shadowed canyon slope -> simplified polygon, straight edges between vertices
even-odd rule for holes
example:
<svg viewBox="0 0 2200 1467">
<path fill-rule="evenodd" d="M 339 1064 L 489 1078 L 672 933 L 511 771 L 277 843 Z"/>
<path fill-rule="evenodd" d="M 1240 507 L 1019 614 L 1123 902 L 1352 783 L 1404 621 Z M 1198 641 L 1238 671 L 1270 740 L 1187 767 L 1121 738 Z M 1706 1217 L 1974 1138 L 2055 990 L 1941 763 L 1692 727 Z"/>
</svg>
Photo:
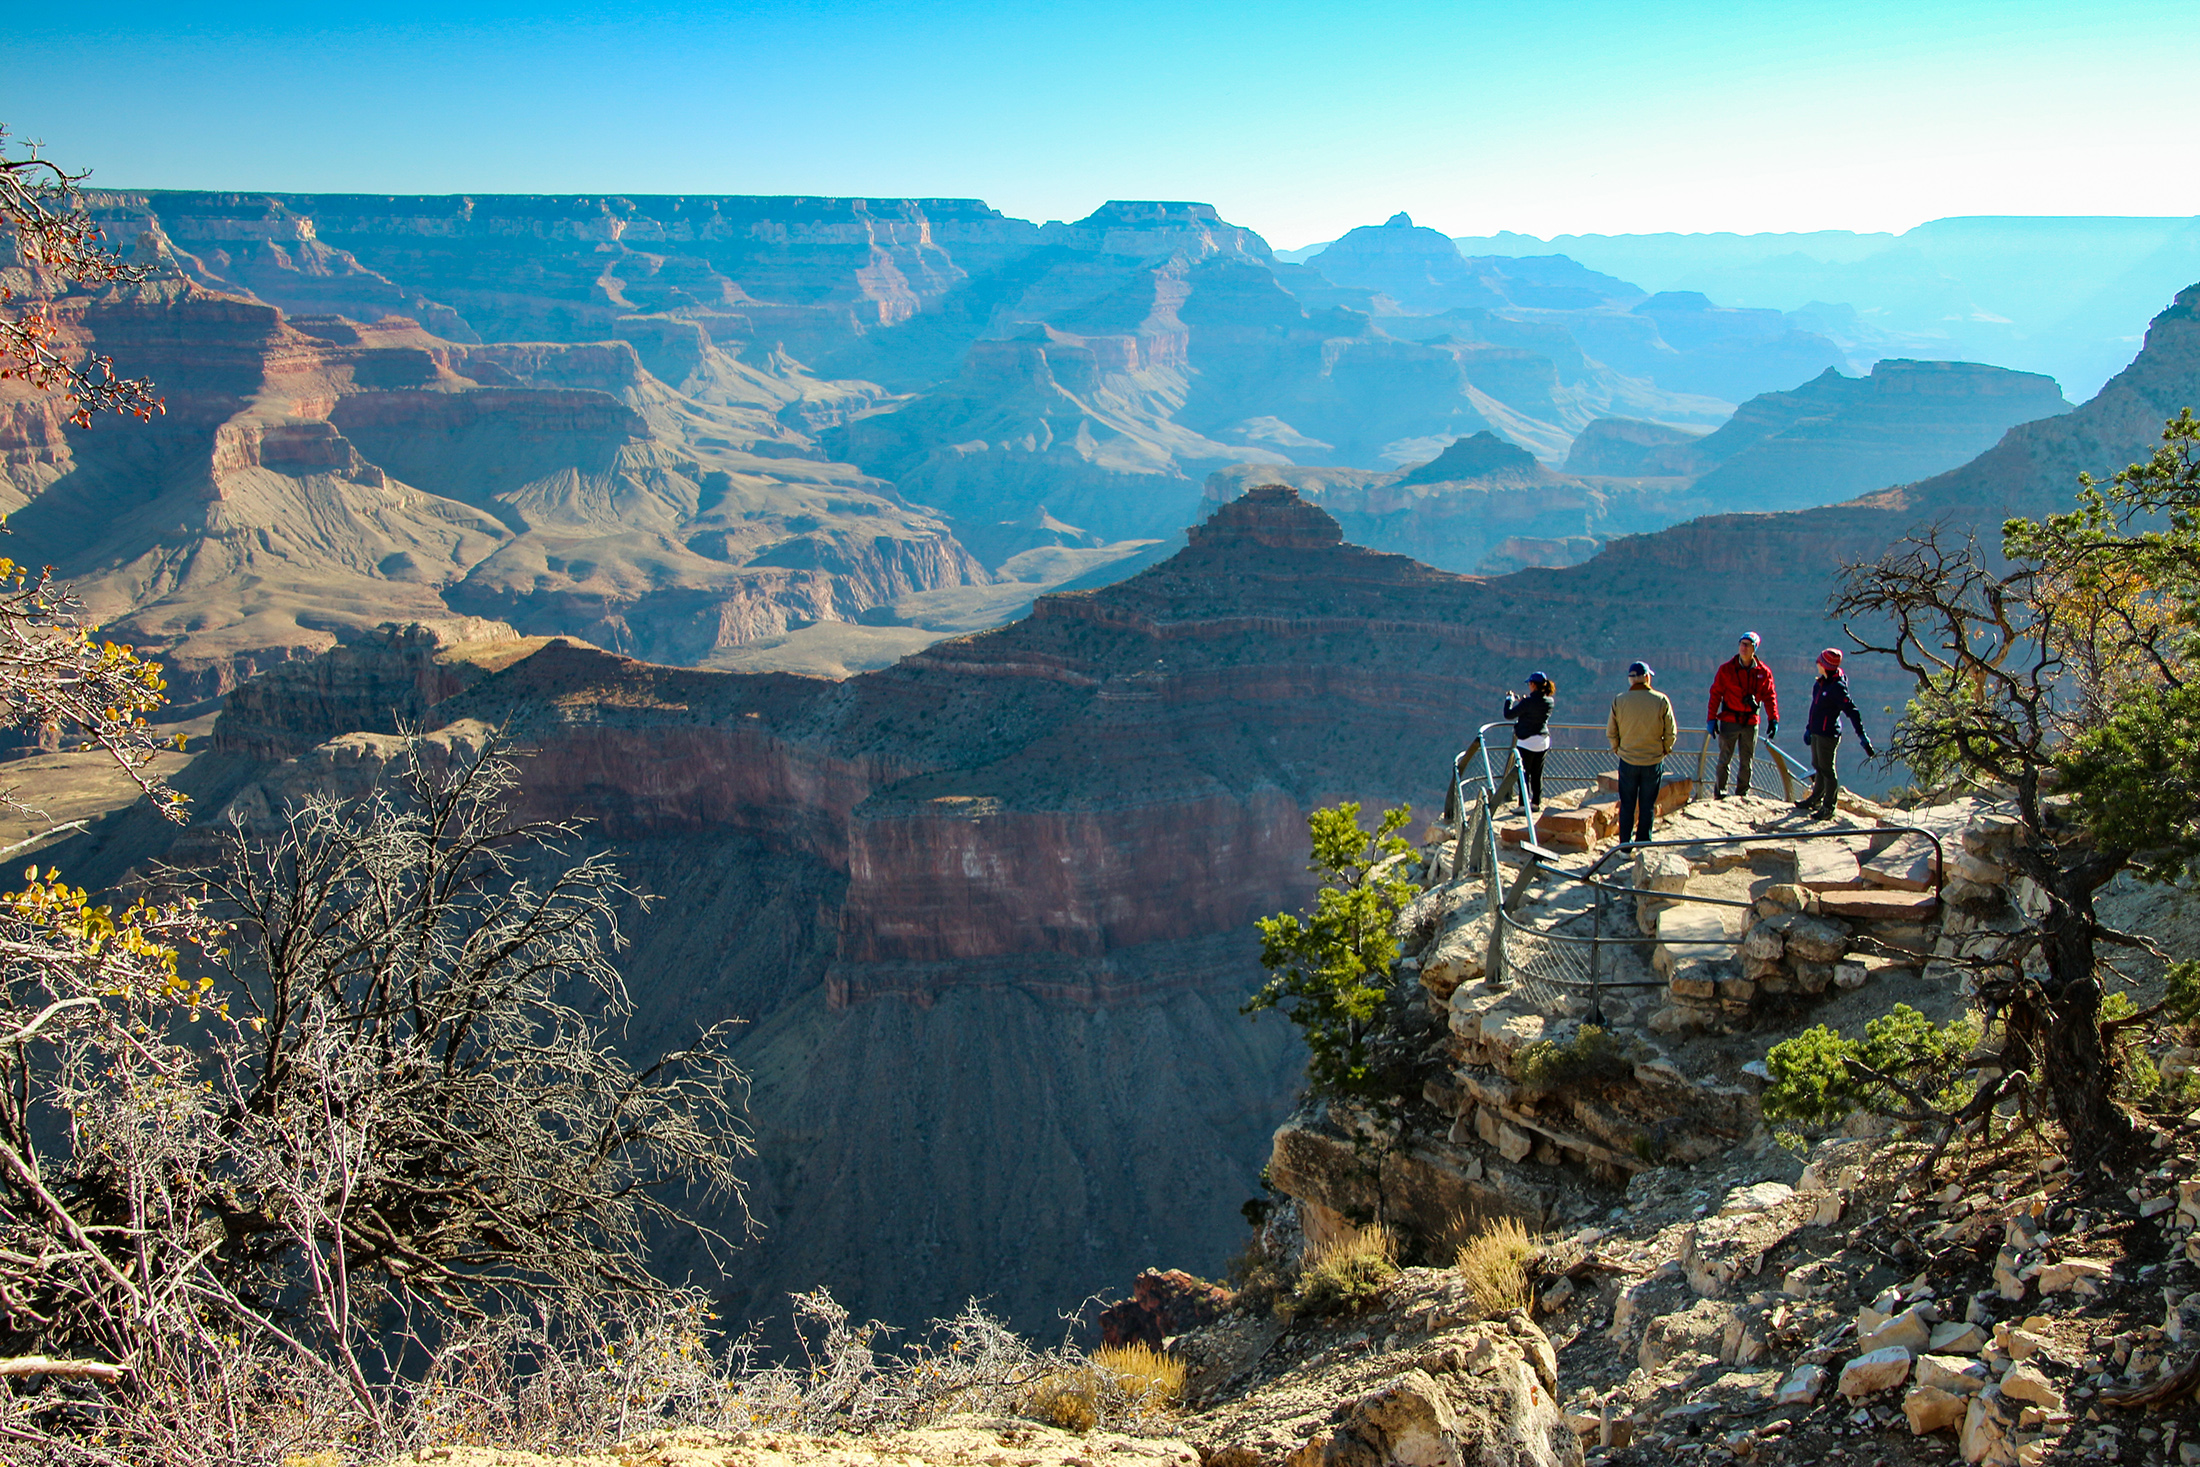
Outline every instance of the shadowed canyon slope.
<svg viewBox="0 0 2200 1467">
<path fill-rule="evenodd" d="M 440 197 L 105 192 L 92 197 L 100 219 L 155 275 L 147 285 L 58 302 L 69 339 L 157 380 L 168 415 L 141 429 L 77 431 L 13 384 L 0 384 L 0 490 L 19 558 L 58 566 L 115 632 L 165 659 L 180 694 L 199 696 L 392 619 L 482 615 L 659 661 L 734 668 L 878 666 L 936 636 L 1005 621 L 1050 586 L 1087 582 L 1197 518 L 1204 476 L 1227 465 L 1336 465 L 1380 477 L 1484 432 L 1553 463 L 1600 418 L 1711 428 L 1731 403 L 1666 381 L 1689 363 L 1786 387 L 1832 359 L 1753 316 L 1652 296 L 1562 259 L 1464 261 L 1442 236 L 1399 219 L 1333 247 L 1335 277 L 1286 261 L 1203 204 L 1113 202 L 1074 224 L 1019 222 L 973 201 L 780 198 Z M 1482 565 L 1491 538 L 1456 514 L 1392 544 L 1455 566 Z M 7 282 L 35 295 L 50 284 L 18 264 Z M 1567 536 L 1645 527 L 1624 513 Z"/>
<path fill-rule="evenodd" d="M 761 1160 L 754 1202 L 769 1231 L 726 1279 L 737 1309 L 770 1314 L 785 1290 L 829 1281 L 860 1309 L 906 1320 L 988 1294 L 1030 1326 L 1163 1256 L 1217 1271 L 1236 1242 L 1270 1129 L 1285 1111 L 1301 1060 L 1285 1026 L 1236 1012 L 1259 977 L 1251 920 L 1305 895 L 1303 810 L 1339 798 L 1427 800 L 1458 741 L 1454 693 L 1483 658 L 1474 629 L 1456 614 L 1471 581 L 1342 543 L 1335 522 L 1280 488 L 1223 507 L 1172 560 L 1105 590 L 1043 597 L 1027 619 L 841 683 L 658 667 L 559 641 L 535 649 L 479 624 L 452 629 L 456 667 L 409 634 L 281 669 L 237 694 L 209 753 L 187 771 L 209 820 L 225 808 L 250 818 L 290 792 L 362 779 L 379 757 L 372 737 L 330 737 L 380 706 L 456 729 L 506 721 L 525 744 L 528 808 L 585 814 L 638 879 L 664 896 L 624 963 L 640 999 L 636 1043 L 675 1043 L 710 1018 L 743 1015 Z M 145 822 L 124 816 L 56 857 L 96 881 L 147 857 Z"/>
<path fill-rule="evenodd" d="M 1260 489 L 1215 510 L 1178 555 L 1116 586 L 1042 597 L 1027 618 L 841 682 L 653 666 L 566 642 L 528 643 L 482 623 L 386 639 L 276 671 L 234 699 L 210 752 L 186 771 L 204 819 L 371 773 L 381 746 L 350 728 L 393 726 L 388 708 L 458 732 L 506 721 L 526 744 L 529 807 L 584 815 L 661 904 L 633 925 L 634 1042 L 655 1047 L 729 1013 L 748 1017 L 763 1240 L 731 1262 L 724 1286 L 737 1313 L 771 1314 L 784 1290 L 828 1282 L 864 1312 L 911 1320 L 984 1294 L 1029 1326 L 1156 1261 L 1216 1270 L 1242 1233 L 1238 1215 L 1299 1069 L 1291 1035 L 1235 1013 L 1259 975 L 1250 919 L 1305 897 L 1303 811 L 1341 798 L 1432 807 L 1453 754 L 1530 664 L 1556 673 L 1562 720 L 1596 722 L 1626 660 L 1647 656 L 1686 714 L 1742 626 L 1764 630 L 1774 668 L 1792 680 L 1834 633 L 1819 611 L 1840 559 L 1869 556 L 1911 526 L 1940 517 L 1975 526 L 2067 503 L 2078 470 L 2108 471 L 2148 451 L 2162 419 L 2200 393 L 2200 286 L 2157 319 L 2144 354 L 2095 401 L 2020 429 L 1962 470 L 1830 509 L 1716 518 L 1614 543 L 1585 565 L 1479 580 L 1344 543 L 1337 522 L 1287 489 Z M 146 859 L 161 833 L 143 810 L 111 818 L 55 856 L 66 871 L 97 884 Z M 1867 712 L 1894 689 L 1859 658 Z"/>
</svg>

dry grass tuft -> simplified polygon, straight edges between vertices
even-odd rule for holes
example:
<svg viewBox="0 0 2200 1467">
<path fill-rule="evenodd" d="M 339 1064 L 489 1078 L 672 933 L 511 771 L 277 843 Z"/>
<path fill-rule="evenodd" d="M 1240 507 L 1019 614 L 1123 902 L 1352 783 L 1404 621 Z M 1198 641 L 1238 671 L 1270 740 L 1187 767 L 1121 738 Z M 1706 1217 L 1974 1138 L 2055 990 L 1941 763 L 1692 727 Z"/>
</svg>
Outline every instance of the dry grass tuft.
<svg viewBox="0 0 2200 1467">
<path fill-rule="evenodd" d="M 1396 1238 L 1379 1223 L 1352 1231 L 1319 1246 L 1307 1259 L 1287 1303 L 1290 1315 L 1319 1315 L 1356 1310 L 1373 1303 L 1398 1273 Z"/>
<path fill-rule="evenodd" d="M 1099 1370 L 1091 1366 L 1080 1366 L 1051 1372 L 1032 1383 L 1021 1405 L 1021 1414 L 1061 1429 L 1082 1434 L 1098 1424 L 1104 1383 Z"/>
<path fill-rule="evenodd" d="M 1143 1409 L 1173 1406 L 1181 1397 L 1188 1374 L 1187 1363 L 1141 1343 L 1123 1346 L 1104 1346 L 1093 1353 L 1092 1360 L 1098 1368 L 1111 1374 L 1119 1387 L 1130 1397 L 1136 1408 Z"/>
<path fill-rule="evenodd" d="M 1531 1298 L 1527 1267 L 1540 1250 L 1536 1237 L 1518 1218 L 1504 1217 L 1489 1222 L 1458 1250 L 1455 1267 L 1486 1316 L 1529 1307 Z"/>
</svg>

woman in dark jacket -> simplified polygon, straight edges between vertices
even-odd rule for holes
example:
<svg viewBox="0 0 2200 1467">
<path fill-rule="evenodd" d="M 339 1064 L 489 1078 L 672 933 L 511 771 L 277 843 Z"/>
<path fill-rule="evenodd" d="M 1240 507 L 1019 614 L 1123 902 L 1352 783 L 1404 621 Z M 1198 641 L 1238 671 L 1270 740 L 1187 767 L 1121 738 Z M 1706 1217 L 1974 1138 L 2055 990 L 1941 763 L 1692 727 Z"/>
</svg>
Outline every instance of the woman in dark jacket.
<svg viewBox="0 0 2200 1467">
<path fill-rule="evenodd" d="M 1796 813 L 1830 819 L 1839 789 L 1835 755 L 1841 738 L 1839 719 L 1845 715 L 1852 724 L 1867 757 L 1876 757 L 1876 751 L 1862 724 L 1860 714 L 1851 698 L 1842 665 L 1843 653 L 1829 647 L 1817 657 L 1818 678 L 1814 684 L 1805 732 L 1813 760 L 1814 780 L 1811 792 L 1795 807 Z"/>
<path fill-rule="evenodd" d="M 1518 751 L 1527 787 L 1523 793 L 1524 807 L 1539 810 L 1543 804 L 1541 782 L 1546 753 L 1551 743 L 1548 727 L 1556 687 L 1545 673 L 1539 671 L 1529 674 L 1527 695 L 1506 695 L 1503 716 L 1514 721 L 1515 746 Z"/>
</svg>

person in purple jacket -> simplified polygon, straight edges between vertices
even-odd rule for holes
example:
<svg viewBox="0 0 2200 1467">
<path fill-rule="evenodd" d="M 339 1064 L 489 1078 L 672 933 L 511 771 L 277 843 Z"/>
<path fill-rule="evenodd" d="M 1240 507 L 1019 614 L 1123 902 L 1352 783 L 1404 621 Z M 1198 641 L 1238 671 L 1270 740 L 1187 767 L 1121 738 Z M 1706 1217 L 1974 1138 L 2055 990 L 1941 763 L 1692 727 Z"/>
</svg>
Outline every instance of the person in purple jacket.
<svg viewBox="0 0 2200 1467">
<path fill-rule="evenodd" d="M 1838 721 L 1845 715 L 1853 726 L 1866 756 L 1875 758 L 1877 752 L 1863 726 L 1859 712 L 1850 695 L 1841 650 L 1828 648 L 1817 657 L 1818 678 L 1814 684 L 1804 733 L 1812 755 L 1814 779 L 1810 793 L 1795 808 L 1796 813 L 1823 819 L 1832 817 L 1839 788 L 1835 754 L 1842 736 Z"/>
</svg>

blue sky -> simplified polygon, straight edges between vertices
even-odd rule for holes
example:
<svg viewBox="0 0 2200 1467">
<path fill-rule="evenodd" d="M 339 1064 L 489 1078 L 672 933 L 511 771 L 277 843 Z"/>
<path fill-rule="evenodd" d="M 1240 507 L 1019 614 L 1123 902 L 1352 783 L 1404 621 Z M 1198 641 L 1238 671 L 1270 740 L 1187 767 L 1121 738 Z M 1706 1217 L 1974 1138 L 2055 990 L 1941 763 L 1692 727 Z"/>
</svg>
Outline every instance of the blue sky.
<svg viewBox="0 0 2200 1467">
<path fill-rule="evenodd" d="M 396 192 L 693 192 L 975 196 L 1021 218 L 1077 218 L 1108 198 L 1200 198 L 1287 248 L 1404 210 L 1451 233 L 1895 229 L 1954 213 L 2191 214 L 2200 210 L 2188 148 L 2200 134 L 2200 91 L 2180 75 L 2191 4 L 1853 3 L 1338 3 L 846 3 L 595 5 L 584 11 L 513 5 L 155 5 L 124 0 L 85 12 L 46 6 L 17 15 L 0 67 L 0 121 L 109 186 Z"/>
</svg>

